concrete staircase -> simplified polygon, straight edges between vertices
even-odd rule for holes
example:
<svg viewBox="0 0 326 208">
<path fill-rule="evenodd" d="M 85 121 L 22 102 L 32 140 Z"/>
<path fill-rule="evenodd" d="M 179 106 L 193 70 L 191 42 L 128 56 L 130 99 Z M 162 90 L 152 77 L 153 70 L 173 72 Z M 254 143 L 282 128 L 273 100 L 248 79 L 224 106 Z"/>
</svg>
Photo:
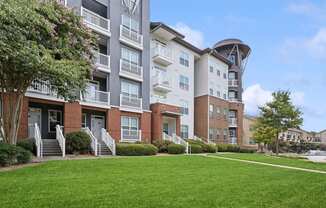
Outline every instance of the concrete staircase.
<svg viewBox="0 0 326 208">
<path fill-rule="evenodd" d="M 112 155 L 112 153 L 105 143 L 101 140 L 98 140 L 98 144 L 100 144 L 99 151 L 100 155 Z"/>
<path fill-rule="evenodd" d="M 42 139 L 43 147 L 43 156 L 62 156 L 62 152 L 58 142 L 56 139 Z"/>
</svg>

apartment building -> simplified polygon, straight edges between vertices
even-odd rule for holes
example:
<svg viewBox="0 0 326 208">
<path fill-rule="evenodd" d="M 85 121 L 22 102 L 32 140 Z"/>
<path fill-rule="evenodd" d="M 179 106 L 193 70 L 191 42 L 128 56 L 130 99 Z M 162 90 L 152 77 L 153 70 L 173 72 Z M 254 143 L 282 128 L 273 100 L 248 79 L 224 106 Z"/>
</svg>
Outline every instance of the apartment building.
<svg viewBox="0 0 326 208">
<path fill-rule="evenodd" d="M 150 90 L 149 86 L 150 78 L 150 69 L 149 12 L 149 0 L 117 0 L 113 1 L 103 0 L 67 0 L 61 2 L 78 14 L 82 16 L 84 22 L 92 31 L 98 35 L 98 51 L 94 51 L 96 59 L 91 78 L 88 83 L 85 93 L 81 93 L 79 102 L 70 103 L 58 98 L 49 85 L 46 80 L 35 80 L 29 88 L 25 98 L 19 138 L 33 137 L 34 133 L 34 123 L 38 124 L 42 139 L 49 139 L 56 138 L 56 125 L 63 126 L 64 133 L 77 131 L 84 127 L 88 127 L 96 138 L 101 138 L 104 129 L 116 142 L 135 141 L 141 141 L 150 142 L 151 135 Z"/>
<path fill-rule="evenodd" d="M 244 115 L 243 118 L 243 133 L 242 144 L 240 145 L 248 147 L 253 147 L 257 148 L 258 146 L 254 140 L 253 137 L 254 126 L 256 121 L 256 117 L 251 116 L 247 115 Z"/>
<path fill-rule="evenodd" d="M 208 48 L 202 51 L 202 55 L 196 64 L 195 75 L 195 134 L 200 137 L 204 138 L 210 142 L 223 143 L 241 144 L 243 125 L 243 115 L 244 105 L 242 102 L 242 77 L 250 51 L 250 47 L 237 39 L 226 39 L 215 44 L 213 48 Z"/>
<path fill-rule="evenodd" d="M 150 89 L 150 99 L 152 115 L 152 140 L 162 139 L 163 133 L 169 136 L 177 135 L 185 139 L 194 137 L 194 88 L 195 84 L 194 80 L 195 64 L 195 60 L 200 59 L 200 50 L 185 41 L 184 36 L 176 31 L 172 28 L 160 22 L 153 22 L 151 25 L 151 61 L 150 72 L 151 78 Z"/>
</svg>

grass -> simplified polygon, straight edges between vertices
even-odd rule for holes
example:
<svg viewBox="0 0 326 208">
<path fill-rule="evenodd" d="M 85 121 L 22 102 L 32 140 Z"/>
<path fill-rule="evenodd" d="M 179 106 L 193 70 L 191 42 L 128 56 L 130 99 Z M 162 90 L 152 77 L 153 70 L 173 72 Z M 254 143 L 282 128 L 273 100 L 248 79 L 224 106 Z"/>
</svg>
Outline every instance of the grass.
<svg viewBox="0 0 326 208">
<path fill-rule="evenodd" d="M 326 175 L 322 174 L 302 172 L 259 165 L 199 156 L 173 156 L 169 157 L 141 157 L 89 160 L 53 161 L 37 166 L 20 169 L 13 171 L 0 173 L 0 208 L 31 207 L 60 207 L 79 208 L 96 207 L 129 208 L 151 207 L 188 208 L 192 207 L 205 208 L 222 207 L 243 208 L 265 207 L 280 208 L 290 207 L 301 208 L 320 208 L 325 206 L 326 200 Z"/>
<path fill-rule="evenodd" d="M 294 158 L 289 158 L 272 156 L 268 156 L 261 154 L 253 154 L 247 153 L 249 154 L 241 153 L 228 153 L 222 154 L 224 153 L 220 153 L 216 155 L 218 155 L 224 157 L 253 161 L 262 162 L 280 165 L 285 165 L 295 167 L 311 169 L 316 170 L 321 170 L 326 171 L 326 163 L 324 163 L 320 164 L 311 162 L 306 159 Z"/>
</svg>

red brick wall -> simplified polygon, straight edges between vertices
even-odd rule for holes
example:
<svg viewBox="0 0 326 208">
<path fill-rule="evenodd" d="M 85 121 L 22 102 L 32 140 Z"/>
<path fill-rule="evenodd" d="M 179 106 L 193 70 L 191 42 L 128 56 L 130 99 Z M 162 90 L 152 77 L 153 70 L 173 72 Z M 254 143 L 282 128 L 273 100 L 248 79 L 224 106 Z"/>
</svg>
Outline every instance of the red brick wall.
<svg viewBox="0 0 326 208">
<path fill-rule="evenodd" d="M 195 98 L 194 117 L 194 131 L 195 135 L 207 140 L 208 136 L 208 96 L 201 96 Z"/>
<path fill-rule="evenodd" d="M 141 116 L 141 122 L 140 120 L 141 124 L 139 125 L 141 125 L 142 137 L 142 141 L 146 142 L 147 143 L 151 143 L 151 113 L 149 112 L 143 112 Z"/>
<path fill-rule="evenodd" d="M 114 107 L 113 107 L 107 111 L 107 123 L 106 121 L 107 126 L 107 130 L 112 137 L 113 138 L 114 138 L 116 142 L 119 142 L 121 138 L 121 113 L 119 109 Z"/>
<path fill-rule="evenodd" d="M 18 139 L 23 139 L 28 137 L 28 117 L 29 101 L 28 97 L 24 97 L 23 102 L 22 112 L 21 117 L 19 129 L 18 134 Z"/>
<path fill-rule="evenodd" d="M 82 113 L 81 106 L 78 102 L 75 102 L 71 103 L 65 103 L 64 106 L 64 133 L 66 134 L 72 132 L 80 131 L 81 127 L 81 121 Z"/>
</svg>

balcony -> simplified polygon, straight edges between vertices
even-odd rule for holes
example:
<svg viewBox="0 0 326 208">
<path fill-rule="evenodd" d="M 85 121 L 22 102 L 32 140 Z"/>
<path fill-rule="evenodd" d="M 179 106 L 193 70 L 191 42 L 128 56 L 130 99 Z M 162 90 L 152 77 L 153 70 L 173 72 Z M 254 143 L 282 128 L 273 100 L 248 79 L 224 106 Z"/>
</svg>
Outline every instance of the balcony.
<svg viewBox="0 0 326 208">
<path fill-rule="evenodd" d="M 110 30 L 110 20 L 99 15 L 83 7 L 81 9 L 81 16 L 83 17 L 84 21 L 85 24 L 92 29 L 104 35 L 109 36 L 111 35 Z"/>
<path fill-rule="evenodd" d="M 237 80 L 229 80 L 228 83 L 229 87 L 238 87 L 239 85 L 239 81 Z"/>
<path fill-rule="evenodd" d="M 132 79 L 138 81 L 143 81 L 143 72 L 142 67 L 137 64 L 134 63 L 128 60 L 124 59 L 120 59 L 120 76 L 126 77 L 130 79 Z"/>
<path fill-rule="evenodd" d="M 141 141 L 141 130 L 135 130 L 125 129 L 121 129 L 121 141 L 124 142 L 134 142 Z"/>
<path fill-rule="evenodd" d="M 60 99 L 59 99 L 57 93 L 50 84 L 49 81 L 39 80 L 34 80 L 28 88 L 27 91 L 26 96 L 38 98 L 43 99 L 58 100 L 62 100 Z"/>
<path fill-rule="evenodd" d="M 96 51 L 94 51 L 95 63 L 98 69 L 104 72 L 110 72 L 110 56 L 105 54 L 100 53 Z"/>
<path fill-rule="evenodd" d="M 127 27 L 123 25 L 120 25 L 120 41 L 121 41 L 127 44 L 132 47 L 134 47 L 138 49 L 143 50 L 143 36 L 137 32 L 133 31 Z"/>
<path fill-rule="evenodd" d="M 165 93 L 167 93 L 171 91 L 172 89 L 172 83 L 169 77 L 161 75 L 157 75 L 153 77 L 152 78 L 153 86 L 154 90 L 159 91 Z"/>
<path fill-rule="evenodd" d="M 93 88 L 86 88 L 85 92 L 83 93 L 81 93 L 81 100 L 86 104 L 90 104 L 91 106 L 110 107 L 110 92 L 101 91 L 92 89 Z"/>
<path fill-rule="evenodd" d="M 142 98 L 137 97 L 132 95 L 122 94 L 120 94 L 120 106 L 121 108 L 125 108 L 129 111 L 141 112 L 142 110 Z"/>
<path fill-rule="evenodd" d="M 167 66 L 173 63 L 172 56 L 172 50 L 163 45 L 159 44 L 157 44 L 154 49 L 153 60 L 155 62 L 162 65 Z"/>
<path fill-rule="evenodd" d="M 229 127 L 237 127 L 237 118 L 230 118 L 228 119 Z"/>
</svg>

